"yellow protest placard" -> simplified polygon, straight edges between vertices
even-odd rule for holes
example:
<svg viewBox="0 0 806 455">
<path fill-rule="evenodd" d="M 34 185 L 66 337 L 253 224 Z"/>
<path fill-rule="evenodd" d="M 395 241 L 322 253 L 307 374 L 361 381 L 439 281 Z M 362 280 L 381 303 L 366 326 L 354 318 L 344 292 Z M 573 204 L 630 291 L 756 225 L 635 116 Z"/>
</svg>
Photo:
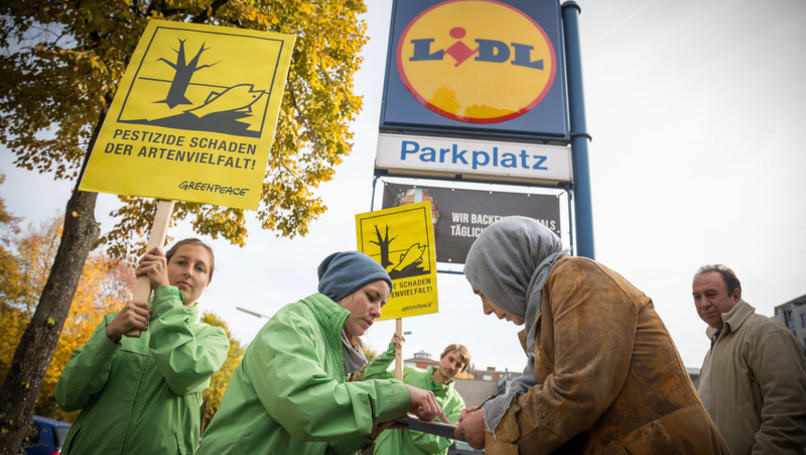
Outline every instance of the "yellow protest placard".
<svg viewBox="0 0 806 455">
<path fill-rule="evenodd" d="M 358 249 L 376 260 L 386 269 L 393 281 L 393 287 L 391 295 L 383 309 L 381 319 L 392 319 L 437 312 L 438 308 L 436 270 L 436 257 L 434 247 L 434 235 L 430 202 L 423 202 L 356 215 L 357 241 Z"/>
<path fill-rule="evenodd" d="M 151 20 L 143 33 L 122 79 L 93 149 L 80 185 L 80 190 L 200 202 L 246 209 L 256 209 L 261 198 L 264 173 L 274 133 L 295 37 L 278 33 L 158 20 Z"/>
</svg>

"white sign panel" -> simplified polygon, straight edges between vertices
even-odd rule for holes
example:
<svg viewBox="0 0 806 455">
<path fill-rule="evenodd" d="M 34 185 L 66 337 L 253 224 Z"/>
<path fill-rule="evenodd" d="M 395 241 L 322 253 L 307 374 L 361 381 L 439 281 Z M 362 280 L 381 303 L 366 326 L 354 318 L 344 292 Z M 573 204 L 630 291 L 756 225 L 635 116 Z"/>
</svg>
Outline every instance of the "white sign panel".
<svg viewBox="0 0 806 455">
<path fill-rule="evenodd" d="M 375 166 L 379 169 L 401 174 L 431 176 L 462 176 L 466 178 L 477 179 L 522 181 L 571 182 L 571 167 L 570 148 L 566 146 L 519 143 L 491 140 L 481 140 L 390 134 L 380 133 Z"/>
</svg>

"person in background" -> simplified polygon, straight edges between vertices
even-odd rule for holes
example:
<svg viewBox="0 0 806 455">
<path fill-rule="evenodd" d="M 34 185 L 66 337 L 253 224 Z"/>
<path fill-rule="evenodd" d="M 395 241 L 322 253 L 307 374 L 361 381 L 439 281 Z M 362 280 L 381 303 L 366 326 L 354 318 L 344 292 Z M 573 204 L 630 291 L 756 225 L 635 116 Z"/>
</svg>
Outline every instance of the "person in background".
<svg viewBox="0 0 806 455">
<path fill-rule="evenodd" d="M 484 230 L 469 249 L 464 271 L 474 293 L 480 296 L 483 312 L 525 327 L 519 335 L 527 356 L 527 363 L 523 375 L 514 379 L 508 392 L 486 402 L 479 408 L 469 408 L 462 412 L 455 436 L 465 437 L 474 448 L 484 447 L 488 455 L 507 453 L 532 454 L 561 453 L 722 454 L 728 452 L 726 444 L 700 402 L 670 336 L 648 297 L 616 272 L 588 258 L 568 256 L 557 236 L 536 220 L 518 216 L 504 218 Z"/>
<path fill-rule="evenodd" d="M 703 265 L 693 277 L 692 293 L 697 313 L 708 326 L 706 334 L 712 343 L 703 363 L 698 384 L 698 392 L 705 407 L 724 437 L 734 455 L 753 454 L 806 454 L 806 362 L 797 341 L 789 330 L 777 321 L 754 313 L 755 309 L 742 299 L 741 285 L 733 270 L 723 265 Z"/>
<path fill-rule="evenodd" d="M 464 401 L 454 387 L 454 377 L 466 369 L 470 361 L 469 349 L 460 344 L 451 344 L 445 348 L 440 357 L 439 365 L 423 370 L 411 367 L 404 367 L 403 382 L 433 392 L 437 402 L 443 409 L 450 423 L 456 424 L 465 405 Z M 425 454 L 447 455 L 449 446 L 453 443 L 452 439 L 412 430 L 393 428 L 382 432 L 376 439 L 373 454 L 378 455 L 390 455 L 405 454 L 410 455 Z M 401 348 L 405 340 L 401 335 L 395 334 L 386 351 L 375 358 L 366 369 L 365 375 L 366 379 L 392 377 L 393 373 L 387 370 L 395 357 L 395 347 Z"/>
<path fill-rule="evenodd" d="M 247 454 L 314 454 L 351 453 L 370 445 L 377 434 L 409 411 L 425 421 L 438 416 L 444 421 L 445 417 L 432 392 L 407 385 L 391 378 L 348 382 L 348 375 L 364 368 L 368 363 L 358 339 L 373 325 L 390 293 L 392 282 L 383 267 L 364 253 L 351 251 L 330 254 L 318 267 L 319 292 L 282 307 L 261 330 L 249 345 L 240 365 L 235 370 L 221 404 L 201 440 L 200 455 Z"/>
<path fill-rule="evenodd" d="M 84 346 L 74 351 L 57 384 L 55 399 L 65 411 L 82 410 L 66 437 L 62 451 L 64 455 L 101 453 L 130 454 L 194 453 L 199 441 L 201 393 L 209 384 L 210 376 L 221 367 L 227 355 L 229 344 L 227 334 L 223 329 L 200 322 L 197 300 L 212 278 L 214 267 L 214 257 L 211 248 L 197 238 L 179 240 L 165 255 L 160 248 L 152 249 L 143 256 L 135 272 L 138 277 L 148 277 L 154 293 L 150 303 L 134 301 L 127 303 L 120 312 L 106 315 Z M 141 331 L 139 337 L 125 336 L 132 331 Z"/>
</svg>

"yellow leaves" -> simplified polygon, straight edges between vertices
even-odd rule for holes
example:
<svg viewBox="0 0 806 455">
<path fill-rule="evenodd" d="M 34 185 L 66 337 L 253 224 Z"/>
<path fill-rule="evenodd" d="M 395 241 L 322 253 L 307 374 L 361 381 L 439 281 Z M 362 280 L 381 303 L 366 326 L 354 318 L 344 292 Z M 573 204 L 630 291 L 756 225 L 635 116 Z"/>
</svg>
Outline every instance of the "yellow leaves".
<svg viewBox="0 0 806 455">
<path fill-rule="evenodd" d="M 29 226 L 28 231 L 13 239 L 14 249 L 13 259 L 18 266 L 20 274 L 2 274 L 7 277 L 17 276 L 25 285 L 23 292 L 12 290 L 21 283 L 8 280 L 0 280 L 0 347 L 0 375 L 8 369 L 18 343 L 31 317 L 35 305 L 43 288 L 58 247 L 62 226 L 62 219 L 58 217 L 37 227 Z M 90 256 L 85 265 L 54 355 L 46 373 L 39 399 L 52 395 L 57 381 L 73 350 L 83 345 L 105 314 L 115 311 L 122 306 L 134 281 L 133 272 L 129 267 L 118 263 L 97 252 Z M 9 290 L 21 296 L 14 301 L 8 300 Z M 54 327 L 57 321 L 50 316 L 45 323 L 49 327 Z"/>
<path fill-rule="evenodd" d="M 314 14 L 316 11 L 316 5 L 311 3 L 302 3 L 298 5 L 298 9 L 299 13 L 308 14 Z"/>
<path fill-rule="evenodd" d="M 71 178 L 77 175 L 92 132 L 101 113 L 106 112 L 113 93 L 149 17 L 180 21 L 207 15 L 208 23 L 271 30 L 298 35 L 275 141 L 271 150 L 264 185 L 276 187 L 276 191 L 264 193 L 258 217 L 262 225 L 288 236 L 304 234 L 309 223 L 326 209 L 309 189 L 333 177 L 335 165 L 351 152 L 350 122 L 361 109 L 361 102 L 353 93 L 353 75 L 358 68 L 361 48 L 366 42 L 366 25 L 361 15 L 366 9 L 364 1 L 320 0 L 230 0 L 214 11 L 210 0 L 173 0 L 146 2 L 88 0 L 64 7 L 58 2 L 51 4 L 52 12 L 35 17 L 34 21 L 46 22 L 56 33 L 38 35 L 33 47 L 20 49 L 19 63 L 4 67 L 4 77 L 0 82 L 0 112 L 4 113 L 0 131 L 20 166 L 41 172 L 55 172 L 58 178 Z M 173 218 L 178 222 L 187 218 L 200 234 L 226 238 L 236 245 L 243 245 L 246 237 L 246 219 L 242 211 L 186 203 Z M 123 198 L 124 207 L 114 213 L 118 223 L 103 239 L 110 253 L 120 257 L 135 256 L 150 219 L 149 206 L 138 198 Z"/>
<path fill-rule="evenodd" d="M 240 363 L 245 350 L 240 344 L 238 340 L 233 338 L 227 325 L 224 321 L 211 312 L 207 311 L 202 315 L 202 321 L 208 324 L 224 328 L 229 338 L 230 345 L 226 360 L 219 371 L 213 374 L 210 381 L 210 386 L 203 391 L 202 419 L 203 423 L 202 427 L 205 427 L 219 406 L 231 378 L 236 368 Z"/>
</svg>

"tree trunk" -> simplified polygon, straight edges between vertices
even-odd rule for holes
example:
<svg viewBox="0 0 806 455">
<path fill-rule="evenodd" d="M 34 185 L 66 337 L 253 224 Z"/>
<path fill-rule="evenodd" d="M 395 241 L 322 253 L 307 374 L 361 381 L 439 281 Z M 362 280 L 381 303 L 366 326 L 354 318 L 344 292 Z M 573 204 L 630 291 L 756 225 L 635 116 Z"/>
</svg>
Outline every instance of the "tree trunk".
<svg viewBox="0 0 806 455">
<path fill-rule="evenodd" d="M 17 347 L 11 366 L 0 390 L 0 454 L 17 454 L 31 422 L 35 403 L 47 369 L 55 350 L 71 304 L 85 262 L 100 234 L 100 228 L 94 217 L 97 194 L 75 190 L 67 204 L 62 238 L 47 281 L 34 314 Z"/>
</svg>

